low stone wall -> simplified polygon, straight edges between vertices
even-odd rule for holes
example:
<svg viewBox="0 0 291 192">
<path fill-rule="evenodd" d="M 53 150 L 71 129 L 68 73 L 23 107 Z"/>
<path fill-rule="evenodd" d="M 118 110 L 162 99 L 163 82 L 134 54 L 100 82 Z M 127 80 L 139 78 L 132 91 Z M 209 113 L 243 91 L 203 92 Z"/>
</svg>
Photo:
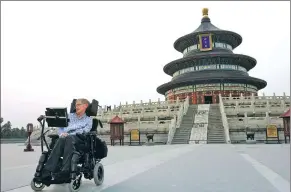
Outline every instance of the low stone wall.
<svg viewBox="0 0 291 192">
<path fill-rule="evenodd" d="M 153 138 L 154 142 L 154 143 L 161 144 L 166 144 L 168 138 L 168 134 L 164 133 L 165 134 L 155 134 Z M 98 137 L 105 141 L 108 144 L 110 144 L 110 135 L 99 135 Z M 124 136 L 124 144 L 126 145 L 130 142 L 130 138 L 129 134 Z M 145 143 L 147 142 L 147 138 L 145 134 L 141 134 L 141 143 Z M 116 145 L 119 145 L 119 140 L 115 140 Z"/>
<path fill-rule="evenodd" d="M 26 140 L 25 138 L 8 138 L 10 139 L 1 138 L 1 144 L 6 144 L 19 143 L 23 143 L 24 144 Z"/>
<path fill-rule="evenodd" d="M 238 131 L 233 132 L 235 131 L 230 131 L 230 137 L 231 141 L 242 141 L 247 139 L 246 134 L 244 131 L 236 132 Z M 266 140 L 266 132 L 264 131 L 255 131 L 254 140 Z M 284 133 L 283 131 L 279 131 L 279 139 L 280 141 L 284 141 L 285 137 L 284 139 Z M 276 140 L 275 138 L 274 140 Z"/>
</svg>

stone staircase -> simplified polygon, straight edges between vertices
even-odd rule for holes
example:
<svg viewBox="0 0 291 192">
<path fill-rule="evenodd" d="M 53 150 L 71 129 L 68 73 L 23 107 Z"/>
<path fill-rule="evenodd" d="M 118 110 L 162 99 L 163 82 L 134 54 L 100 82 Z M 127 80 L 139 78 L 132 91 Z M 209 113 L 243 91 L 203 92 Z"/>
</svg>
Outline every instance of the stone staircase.
<svg viewBox="0 0 291 192">
<path fill-rule="evenodd" d="M 193 127 L 194 121 L 194 114 L 196 113 L 197 109 L 197 105 L 189 105 L 189 107 L 187 113 L 183 116 L 182 121 L 180 126 L 181 127 L 176 129 L 173 139 L 171 144 L 188 144 L 188 140 L 190 139 L 191 131 Z"/>
<path fill-rule="evenodd" d="M 226 143 L 225 140 L 225 136 L 224 129 L 222 121 L 221 113 L 220 112 L 219 105 L 217 104 L 211 104 L 210 107 L 208 122 L 208 128 L 207 143 L 210 144 L 217 144 Z"/>
</svg>

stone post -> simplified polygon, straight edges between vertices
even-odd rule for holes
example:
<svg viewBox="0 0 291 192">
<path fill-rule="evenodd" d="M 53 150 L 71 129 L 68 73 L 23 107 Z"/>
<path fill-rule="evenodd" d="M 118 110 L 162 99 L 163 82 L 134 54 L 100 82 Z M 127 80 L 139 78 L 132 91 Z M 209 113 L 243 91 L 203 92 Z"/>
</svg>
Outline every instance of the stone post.
<svg viewBox="0 0 291 192">
<path fill-rule="evenodd" d="M 233 93 L 230 93 L 229 98 L 229 100 L 232 100 L 233 99 L 232 94 Z"/>
<path fill-rule="evenodd" d="M 254 102 L 256 101 L 251 100 L 251 109 L 254 114 L 255 112 L 255 106 Z"/>
<path fill-rule="evenodd" d="M 269 114 L 270 110 L 270 104 L 268 99 L 266 103 L 267 107 L 267 111 Z"/>
<path fill-rule="evenodd" d="M 251 99 L 254 103 L 255 102 L 255 98 L 254 93 L 251 93 Z"/>
<path fill-rule="evenodd" d="M 283 111 L 285 111 L 286 105 L 285 104 L 285 100 L 283 98 L 281 101 L 281 107 Z"/>
<path fill-rule="evenodd" d="M 266 125 L 270 124 L 270 119 L 269 112 L 266 112 L 266 116 L 265 121 L 266 121 Z"/>
<path fill-rule="evenodd" d="M 248 127 L 248 119 L 247 112 L 245 112 L 244 115 L 244 121 L 245 127 Z"/>
<path fill-rule="evenodd" d="M 168 104 L 167 111 L 167 115 L 170 116 L 171 109 L 169 105 Z"/>
<path fill-rule="evenodd" d="M 244 98 L 243 94 L 241 92 L 240 97 L 240 98 L 241 103 Z"/>
<path fill-rule="evenodd" d="M 138 119 L 138 127 L 139 131 L 141 127 L 140 124 L 141 119 L 140 121 L 141 118 L 139 114 Z"/>
<path fill-rule="evenodd" d="M 276 96 L 274 92 L 273 95 L 273 100 L 276 100 Z"/>
<path fill-rule="evenodd" d="M 239 111 L 239 103 L 236 99 L 235 103 L 236 105 L 235 106 L 235 110 L 238 115 Z"/>
<path fill-rule="evenodd" d="M 286 94 L 287 93 L 283 92 L 283 100 L 285 101 L 287 99 Z"/>
<path fill-rule="evenodd" d="M 157 131 L 158 128 L 158 116 L 155 116 L 155 127 Z"/>
</svg>

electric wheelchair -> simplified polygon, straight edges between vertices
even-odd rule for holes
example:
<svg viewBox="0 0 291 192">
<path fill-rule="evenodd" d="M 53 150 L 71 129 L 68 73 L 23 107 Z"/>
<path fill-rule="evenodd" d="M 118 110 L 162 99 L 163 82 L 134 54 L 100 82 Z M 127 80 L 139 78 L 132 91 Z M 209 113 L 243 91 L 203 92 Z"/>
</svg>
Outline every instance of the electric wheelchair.
<svg viewBox="0 0 291 192">
<path fill-rule="evenodd" d="M 108 149 L 106 143 L 97 137 L 97 126 L 103 127 L 101 121 L 97 119 L 93 119 L 93 123 L 91 131 L 85 135 L 85 145 L 78 145 L 78 152 L 73 154 L 71 162 L 71 170 L 70 177 L 62 179 L 62 181 L 54 180 L 44 180 L 40 177 L 44 166 L 59 136 L 55 134 L 47 136 L 51 138 L 51 142 L 48 146 L 45 136 L 48 131 L 44 132 L 45 123 L 47 123 L 49 127 L 64 127 L 68 126 L 69 118 L 68 120 L 67 108 L 46 108 L 45 116 L 43 115 L 37 119 L 41 125 L 41 148 L 42 154 L 39 161 L 33 180 L 31 182 L 31 188 L 35 191 L 41 191 L 45 186 L 49 186 L 52 184 L 58 184 L 69 183 L 69 191 L 74 192 L 79 191 L 81 184 L 82 179 L 82 175 L 87 179 L 91 180 L 93 178 L 96 185 L 98 186 L 102 184 L 104 179 L 104 166 L 100 163 L 103 158 L 107 157 Z M 99 106 L 97 101 L 93 99 L 86 111 L 86 116 L 96 116 Z M 75 112 L 75 107 L 76 99 L 75 98 L 71 104 L 70 114 Z M 61 158 L 58 165 L 60 167 L 62 164 L 62 158 Z M 44 151 L 44 142 L 46 146 L 47 150 L 48 151 Z"/>
</svg>

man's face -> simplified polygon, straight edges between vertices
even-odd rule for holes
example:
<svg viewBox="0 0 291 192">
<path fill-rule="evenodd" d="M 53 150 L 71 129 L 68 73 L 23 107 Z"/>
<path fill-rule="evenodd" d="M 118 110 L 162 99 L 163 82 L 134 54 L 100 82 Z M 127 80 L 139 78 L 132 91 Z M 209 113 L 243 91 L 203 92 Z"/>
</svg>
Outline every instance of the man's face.
<svg viewBox="0 0 291 192">
<path fill-rule="evenodd" d="M 85 112 L 88 105 L 87 104 L 83 104 L 79 101 L 77 101 L 76 104 L 76 112 L 77 114 L 81 114 Z"/>
</svg>

